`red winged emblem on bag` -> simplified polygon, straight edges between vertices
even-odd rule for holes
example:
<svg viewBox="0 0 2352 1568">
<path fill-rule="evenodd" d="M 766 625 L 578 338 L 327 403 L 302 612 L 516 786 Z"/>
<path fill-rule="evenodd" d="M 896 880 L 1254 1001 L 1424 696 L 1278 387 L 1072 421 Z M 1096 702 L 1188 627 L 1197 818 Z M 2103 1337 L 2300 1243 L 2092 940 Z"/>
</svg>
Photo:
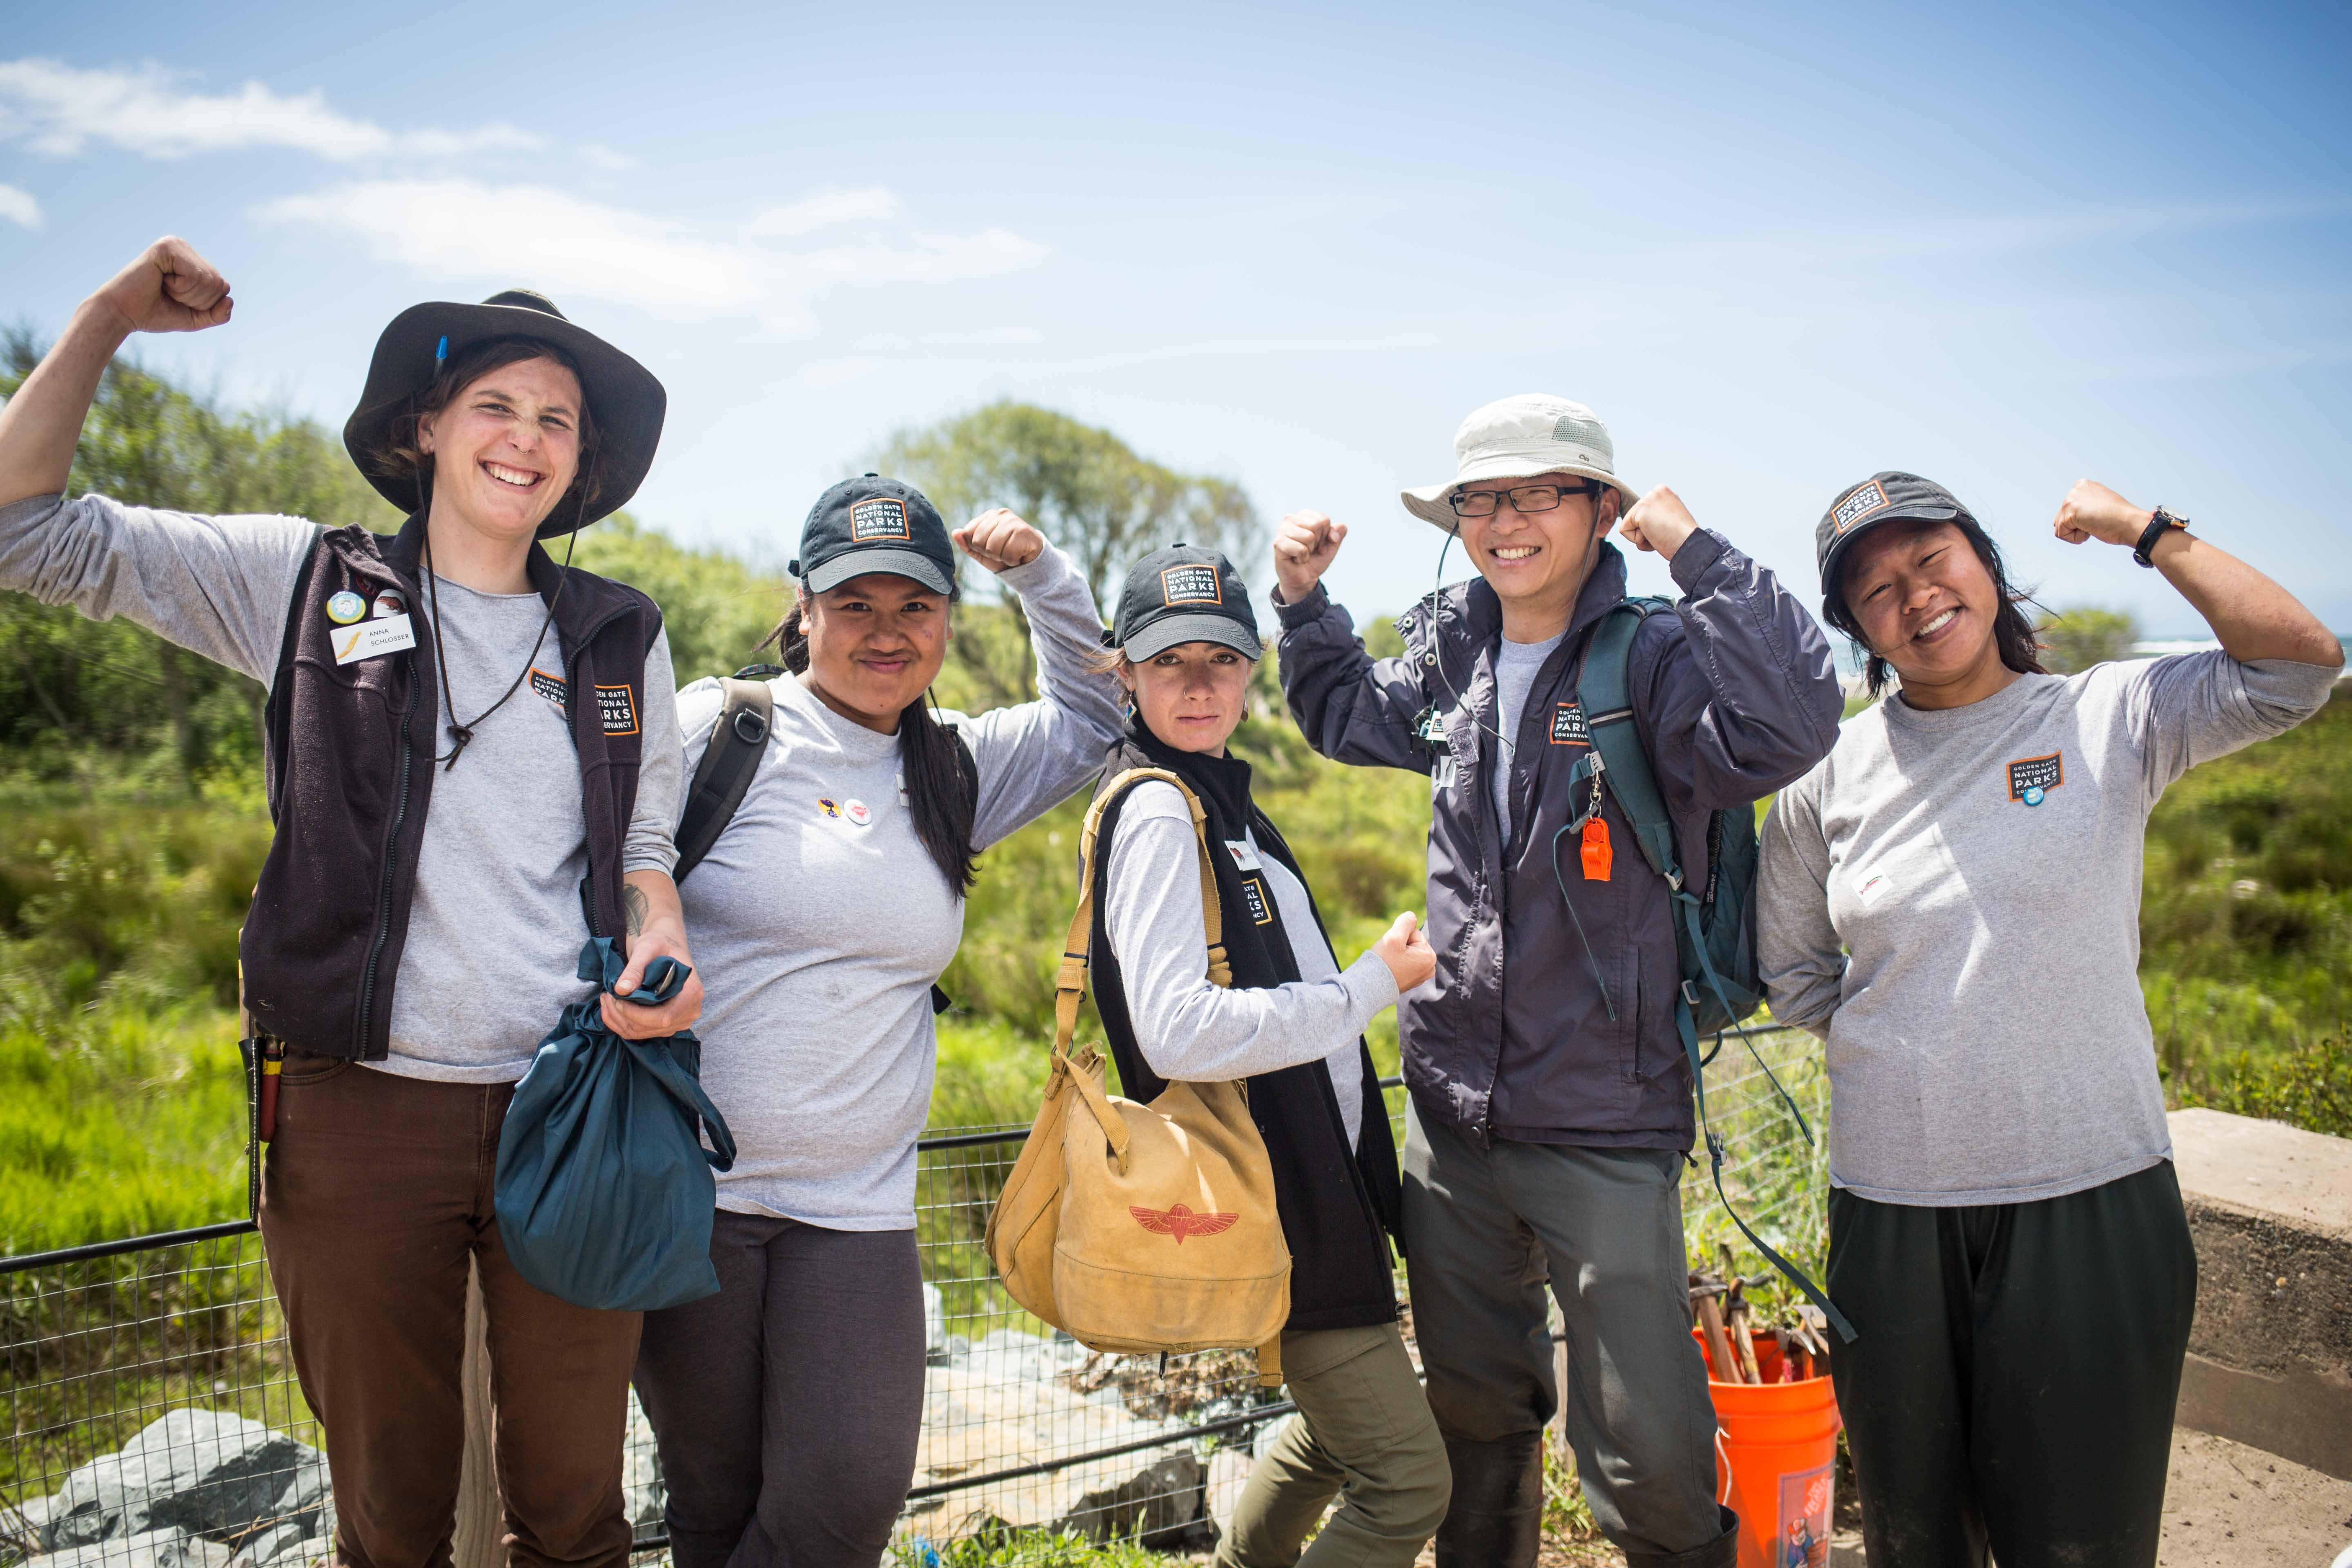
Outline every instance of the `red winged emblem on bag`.
<svg viewBox="0 0 2352 1568">
<path fill-rule="evenodd" d="M 1217 1235 L 1237 1224 L 1239 1215 L 1231 1213 L 1197 1213 L 1180 1202 L 1165 1211 L 1132 1205 L 1129 1212 L 1143 1229 L 1153 1234 L 1171 1236 L 1180 1247 L 1187 1237 Z"/>
</svg>

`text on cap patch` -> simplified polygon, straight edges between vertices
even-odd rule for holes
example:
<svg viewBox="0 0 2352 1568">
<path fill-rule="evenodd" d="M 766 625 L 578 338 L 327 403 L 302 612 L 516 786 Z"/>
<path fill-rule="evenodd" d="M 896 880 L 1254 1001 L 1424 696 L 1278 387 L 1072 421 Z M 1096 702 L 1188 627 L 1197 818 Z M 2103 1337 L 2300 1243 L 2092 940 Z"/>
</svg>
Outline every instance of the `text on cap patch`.
<svg viewBox="0 0 2352 1568">
<path fill-rule="evenodd" d="M 1165 606 L 1191 603 L 1222 604 L 1222 594 L 1215 569 L 1206 563 L 1188 563 L 1168 567 L 1160 573 Z"/>
<path fill-rule="evenodd" d="M 1833 531 L 1840 536 L 1863 518 L 1892 504 L 1881 483 L 1874 479 L 1859 487 L 1840 500 L 1832 510 Z"/>
<path fill-rule="evenodd" d="M 911 540 L 910 529 L 904 501 L 895 498 L 875 498 L 856 503 L 851 513 L 851 533 L 854 543 L 881 539 Z"/>
</svg>

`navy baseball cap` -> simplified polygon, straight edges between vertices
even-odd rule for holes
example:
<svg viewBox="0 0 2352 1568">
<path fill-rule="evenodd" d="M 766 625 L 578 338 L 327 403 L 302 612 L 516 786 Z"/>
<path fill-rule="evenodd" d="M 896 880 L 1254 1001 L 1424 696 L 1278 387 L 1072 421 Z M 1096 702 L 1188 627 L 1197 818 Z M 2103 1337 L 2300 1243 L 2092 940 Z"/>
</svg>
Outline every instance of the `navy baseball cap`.
<svg viewBox="0 0 2352 1568">
<path fill-rule="evenodd" d="M 935 508 L 919 490 L 902 482 L 870 473 L 835 485 L 820 497 L 804 523 L 798 553 L 787 569 L 813 593 L 823 593 L 858 575 L 877 573 L 906 576 L 940 594 L 953 594 L 956 566 L 949 532 Z"/>
<path fill-rule="evenodd" d="M 1852 542 L 1869 530 L 1889 521 L 1975 521 L 1965 506 L 1943 487 L 1907 472 L 1887 470 L 1841 491 L 1822 518 L 1816 529 L 1817 563 L 1823 595 L 1831 595 L 1841 558 Z"/>
<path fill-rule="evenodd" d="M 1145 555 L 1129 569 L 1119 597 L 1112 630 L 1106 637 L 1106 646 L 1120 648 L 1131 662 L 1141 662 L 1186 642 L 1214 642 L 1229 647 L 1255 661 L 1264 652 L 1249 603 L 1247 589 L 1228 559 L 1217 550 L 1181 543 Z"/>
</svg>

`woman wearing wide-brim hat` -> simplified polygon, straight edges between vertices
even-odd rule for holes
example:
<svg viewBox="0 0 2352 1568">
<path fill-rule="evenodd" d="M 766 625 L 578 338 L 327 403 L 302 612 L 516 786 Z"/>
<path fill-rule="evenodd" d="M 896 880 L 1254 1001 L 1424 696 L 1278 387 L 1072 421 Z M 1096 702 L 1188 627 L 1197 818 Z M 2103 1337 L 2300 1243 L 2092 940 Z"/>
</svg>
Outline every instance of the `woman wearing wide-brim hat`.
<svg viewBox="0 0 2352 1568">
<path fill-rule="evenodd" d="M 370 482 L 409 516 L 395 537 L 282 517 L 199 517 L 63 494 L 80 428 L 109 359 L 132 331 L 205 331 L 230 319 L 228 284 L 191 246 L 164 238 L 88 300 L 0 416 L 0 584 L 101 618 L 119 614 L 268 685 L 267 757 L 276 834 L 240 942 L 245 997 L 258 1055 L 284 1055 L 257 1212 L 305 1399 L 324 1426 L 336 1500 L 336 1559 L 383 1567 L 447 1560 L 461 1447 L 460 1370 L 468 1261 L 478 1267 L 488 1320 L 505 1531 L 517 1562 L 623 1563 L 631 1543 L 620 1490 L 620 1449 L 641 1315 L 572 1307 L 524 1283 L 505 1254 L 492 1208 L 495 1151 L 507 1106 L 545 1027 L 580 992 L 574 957 L 587 934 L 628 939 L 627 994 L 655 955 L 689 959 L 670 870 L 681 773 L 669 657 L 657 609 L 637 591 L 554 563 L 536 541 L 584 527 L 627 500 L 651 463 L 665 399 L 653 375 L 530 294 L 412 308 L 383 332 L 345 441 Z M 698 980 L 663 1007 L 604 1005 L 611 1027 L 641 1038 L 675 1033 L 699 1011 Z"/>
</svg>

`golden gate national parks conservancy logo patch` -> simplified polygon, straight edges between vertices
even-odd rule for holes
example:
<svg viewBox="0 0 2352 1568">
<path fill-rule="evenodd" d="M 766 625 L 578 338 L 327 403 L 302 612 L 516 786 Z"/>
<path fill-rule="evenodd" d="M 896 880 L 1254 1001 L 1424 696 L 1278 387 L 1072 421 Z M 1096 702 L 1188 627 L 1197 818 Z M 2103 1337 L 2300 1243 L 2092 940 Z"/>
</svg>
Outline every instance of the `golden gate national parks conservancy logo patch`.
<svg viewBox="0 0 2352 1568">
<path fill-rule="evenodd" d="M 1222 595 L 1215 568 L 1204 563 L 1190 563 L 1166 567 L 1161 574 L 1164 605 L 1193 603 L 1222 604 Z"/>
<path fill-rule="evenodd" d="M 1874 479 L 1864 484 L 1841 500 L 1832 510 L 1833 531 L 1841 536 L 1864 518 L 1890 505 L 1890 500 L 1882 484 Z"/>
<path fill-rule="evenodd" d="M 604 732 L 609 735 L 635 735 L 639 728 L 630 687 L 624 684 L 612 686 L 599 685 L 595 687 L 599 716 Z"/>
<path fill-rule="evenodd" d="M 859 542 L 880 540 L 911 540 L 910 530 L 905 502 L 896 498 L 874 498 L 856 503 L 852 510 L 851 531 L 853 542 Z"/>
<path fill-rule="evenodd" d="M 1587 723 L 1580 704 L 1571 702 L 1556 705 L 1549 733 L 1549 744 L 1590 747 L 1591 742 Z"/>
<path fill-rule="evenodd" d="M 533 666 L 529 669 L 529 679 L 531 690 L 551 703 L 560 710 L 568 710 L 568 683 L 562 679 L 547 673 Z"/>
<path fill-rule="evenodd" d="M 2042 804 L 2048 791 L 2063 784 L 2063 752 L 2055 752 L 2045 755 L 2011 761 L 2007 765 L 2008 794 L 2011 800 L 2020 802 L 2028 806 L 2037 806 Z"/>
</svg>

